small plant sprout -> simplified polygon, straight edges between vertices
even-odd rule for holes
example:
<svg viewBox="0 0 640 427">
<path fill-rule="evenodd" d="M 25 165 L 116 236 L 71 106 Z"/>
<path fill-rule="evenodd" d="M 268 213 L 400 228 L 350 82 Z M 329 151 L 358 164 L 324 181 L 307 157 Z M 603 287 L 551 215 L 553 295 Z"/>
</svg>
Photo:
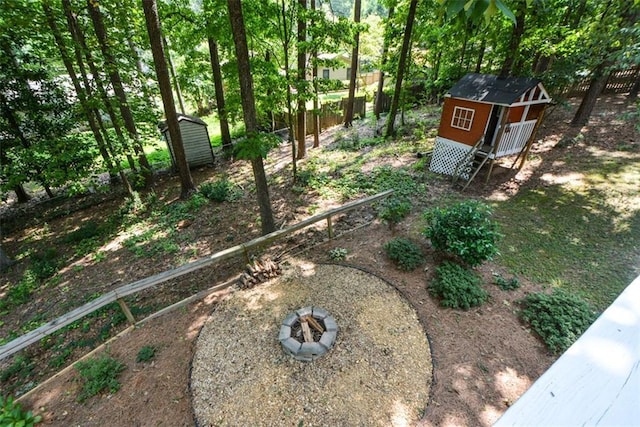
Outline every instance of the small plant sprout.
<svg viewBox="0 0 640 427">
<path fill-rule="evenodd" d="M 334 248 L 329 251 L 329 257 L 334 261 L 342 261 L 346 259 L 347 251 L 345 248 Z"/>
<path fill-rule="evenodd" d="M 80 403 L 84 402 L 89 398 L 104 392 L 114 393 L 120 388 L 120 384 L 117 378 L 120 373 L 125 369 L 125 365 L 116 359 L 106 355 L 104 355 L 98 358 L 79 362 L 74 366 L 84 382 L 81 390 L 77 398 Z"/>
<path fill-rule="evenodd" d="M 498 273 L 494 273 L 494 282 L 498 287 L 504 291 L 514 290 L 522 286 L 517 277 L 513 277 L 507 280 L 503 276 Z"/>
</svg>

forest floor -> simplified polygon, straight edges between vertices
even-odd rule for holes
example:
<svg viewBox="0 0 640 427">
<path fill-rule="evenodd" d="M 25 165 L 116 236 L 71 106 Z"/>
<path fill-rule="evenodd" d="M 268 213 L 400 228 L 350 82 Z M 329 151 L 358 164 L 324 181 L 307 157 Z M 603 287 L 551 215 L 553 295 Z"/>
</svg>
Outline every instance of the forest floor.
<svg viewBox="0 0 640 427">
<path fill-rule="evenodd" d="M 328 241 L 326 228 L 319 225 L 304 230 L 266 249 L 262 255 L 286 265 L 333 263 L 330 249 L 346 249 L 346 259 L 338 263 L 353 266 L 386 280 L 410 303 L 430 341 L 433 370 L 429 395 L 417 426 L 490 426 L 556 359 L 538 338 L 517 319 L 518 301 L 526 294 L 546 289 L 548 284 L 518 276 L 522 286 L 515 291 L 503 291 L 492 284 L 496 274 L 511 278 L 512 272 L 495 260 L 477 268 L 491 297 L 485 305 L 466 311 L 444 309 L 426 290 L 440 259 L 424 240 L 425 266 L 413 272 L 399 271 L 385 255 L 382 244 L 401 235 L 419 239 L 423 225 L 422 208 L 438 206 L 452 197 L 472 197 L 487 201 L 511 199 L 523 190 L 574 181 L 581 159 L 596 150 L 638 160 L 640 139 L 632 121 L 619 118 L 634 109 L 622 96 L 601 97 L 589 124 L 580 130 L 567 126 L 576 104 L 567 109 L 554 107 L 541 128 L 530 159 L 519 173 L 508 169 L 508 161 L 498 168 L 486 185 L 481 175 L 462 196 L 446 179 L 431 176 L 426 194 L 415 194 L 417 210 L 394 228 L 377 220 L 374 208 L 365 207 L 341 216 L 334 224 L 338 237 Z M 9 288 L 23 279 L 29 254 L 55 247 L 58 257 L 70 260 L 42 290 L 33 290 L 29 302 L 1 313 L 0 334 L 5 338 L 60 315 L 112 289 L 259 236 L 258 211 L 252 195 L 251 173 L 246 163 L 222 161 L 214 167 L 192 171 L 196 184 L 226 176 L 243 187 L 243 196 L 228 204 L 207 204 L 197 215 L 173 224 L 179 248 L 172 248 L 160 229 L 137 242 L 112 232 L 109 240 L 79 256 L 77 243 L 67 237 L 87 223 L 107 230 L 106 219 L 122 208 L 121 198 L 95 196 L 40 204 L 30 208 L 5 207 L 3 248 L 19 261 L 0 283 L 0 291 L 5 299 Z M 237 297 L 233 287 L 214 292 L 206 297 L 121 334 L 99 349 L 125 364 L 118 392 L 101 394 L 78 404 L 77 397 L 81 384 L 71 363 L 84 355 L 101 340 L 90 333 L 103 330 L 112 336 L 127 325 L 112 322 L 117 310 L 106 311 L 3 362 L 2 388 L 22 397 L 21 403 L 44 417 L 42 425 L 60 426 L 147 425 L 184 426 L 194 425 L 191 384 L 191 363 L 201 328 L 222 299 Z M 290 176 L 290 147 L 284 145 L 272 152 L 266 162 L 277 226 L 286 226 L 343 203 L 315 192 L 293 192 Z M 146 291 L 128 301 L 138 319 L 204 289 L 232 280 L 244 270 L 244 260 L 235 260 L 172 280 L 152 291 Z M 309 157 L 322 156 L 327 147 L 359 131 L 359 139 L 372 136 L 371 129 L 357 127 L 349 132 L 337 127 L 323 133 L 320 150 L 310 150 Z M 418 161 L 414 153 L 396 154 L 391 152 L 361 164 L 363 172 L 380 165 L 411 166 Z M 160 176 L 155 187 L 156 200 L 174 206 L 180 189 L 177 177 Z M 428 141 L 415 144 L 415 151 L 427 151 L 429 138 L 409 130 L 403 138 Z M 151 362 L 137 362 L 137 354 L 144 345 L 157 349 Z M 437 124 L 438 114 L 428 112 L 413 119 Z M 299 168 L 311 167 L 311 159 L 299 161 Z M 146 227 L 163 222 L 156 216 Z M 298 418 L 282 425 L 299 425 Z M 348 153 L 361 158 L 363 153 Z"/>
</svg>

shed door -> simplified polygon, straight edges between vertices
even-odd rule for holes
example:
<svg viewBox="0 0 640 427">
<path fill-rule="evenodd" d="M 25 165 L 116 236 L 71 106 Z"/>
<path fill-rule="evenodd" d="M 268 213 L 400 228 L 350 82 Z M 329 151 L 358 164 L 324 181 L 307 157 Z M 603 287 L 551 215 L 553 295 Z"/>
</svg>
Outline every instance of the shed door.
<svg viewBox="0 0 640 427">
<path fill-rule="evenodd" d="M 485 143 L 483 147 L 489 148 L 494 146 L 495 142 L 495 136 L 498 124 L 503 112 L 504 108 L 503 106 L 493 105 L 489 119 L 487 123 L 487 127 L 485 131 Z M 484 151 L 488 151 L 486 148 Z"/>
</svg>

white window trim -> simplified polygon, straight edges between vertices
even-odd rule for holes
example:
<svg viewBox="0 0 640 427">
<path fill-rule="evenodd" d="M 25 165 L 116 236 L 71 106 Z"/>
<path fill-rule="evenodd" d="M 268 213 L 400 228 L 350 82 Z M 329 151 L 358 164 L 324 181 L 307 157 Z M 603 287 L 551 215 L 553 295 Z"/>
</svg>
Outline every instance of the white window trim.
<svg viewBox="0 0 640 427">
<path fill-rule="evenodd" d="M 451 123 L 451 127 L 467 131 L 470 131 L 472 127 L 475 114 L 475 110 L 470 108 L 455 106 L 452 116 Z M 469 121 L 468 127 L 460 126 L 454 124 L 456 121 L 461 122 L 461 113 L 467 113 L 468 112 L 472 113 L 469 119 L 466 114 L 464 121 Z"/>
</svg>

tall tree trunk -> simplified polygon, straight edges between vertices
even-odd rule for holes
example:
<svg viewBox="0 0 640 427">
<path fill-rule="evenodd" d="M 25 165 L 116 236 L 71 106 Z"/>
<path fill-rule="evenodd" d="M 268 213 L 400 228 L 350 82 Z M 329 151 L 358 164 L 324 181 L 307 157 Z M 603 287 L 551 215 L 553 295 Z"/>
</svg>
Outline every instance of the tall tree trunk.
<svg viewBox="0 0 640 427">
<path fill-rule="evenodd" d="M 171 80 L 173 81 L 176 94 L 180 108 L 180 112 L 184 115 L 186 110 L 185 110 L 183 98 L 180 85 L 175 72 L 175 68 L 172 61 L 170 52 L 169 45 L 165 36 L 163 34 L 162 40 L 164 47 L 164 51 L 166 56 L 166 60 L 168 63 Z"/>
<path fill-rule="evenodd" d="M 313 90 L 313 127 L 314 131 L 313 148 L 316 148 L 320 146 L 319 133 L 320 133 L 319 98 L 318 75 L 318 68 L 317 64 L 318 56 L 318 51 L 315 46 L 312 53 L 313 69 L 312 67 Z M 314 19 L 311 24 L 312 26 L 316 25 L 315 20 L 316 0 L 310 0 L 310 7 L 313 12 Z M 317 44 L 317 40 L 313 40 L 314 45 Z"/>
<path fill-rule="evenodd" d="M 297 163 L 296 146 L 294 136 L 295 132 L 294 129 L 292 105 L 292 97 L 290 79 L 290 72 L 289 47 L 290 35 L 287 26 L 287 20 L 285 0 L 281 0 L 281 12 L 283 33 L 282 37 L 283 43 L 284 69 L 287 86 L 286 98 L 287 100 L 287 114 L 288 136 L 288 140 L 291 145 L 292 163 L 292 174 L 294 182 L 297 178 Z"/>
<path fill-rule="evenodd" d="M 359 31 L 356 31 L 351 57 L 350 79 L 349 90 L 345 114 L 344 125 L 346 127 L 351 127 L 354 116 L 354 102 L 357 79 L 359 59 L 358 57 L 359 49 Z M 361 7 L 361 0 L 355 0 L 354 7 L 354 23 L 360 23 Z"/>
<path fill-rule="evenodd" d="M 571 122 L 571 126 L 583 126 L 587 123 L 599 96 L 605 87 L 610 74 L 608 69 L 611 65 L 611 61 L 604 61 L 594 70 L 592 78 L 590 82 L 589 88 L 583 98 Z"/>
<path fill-rule="evenodd" d="M 223 149 L 228 152 L 232 149 L 232 144 L 225 102 L 222 76 L 217 43 L 213 37 L 209 36 L 208 41 L 213 78 L 215 89 L 216 104 L 220 126 L 222 143 Z"/>
<path fill-rule="evenodd" d="M 119 120 L 112 107 L 111 102 L 102 81 L 101 76 L 95 64 L 90 50 L 88 47 L 84 33 L 78 24 L 76 16 L 72 12 L 70 0 L 62 0 L 63 10 L 67 19 L 67 23 L 69 31 L 75 43 L 75 49 L 76 60 L 83 75 L 83 81 L 89 97 L 91 97 L 91 85 L 89 81 L 83 65 L 82 56 L 84 56 L 101 99 L 113 126 L 115 132 L 118 140 L 124 152 L 131 170 L 136 171 L 137 169 L 133 158 L 130 153 L 130 148 L 121 129 Z M 116 164 L 119 164 L 117 157 L 112 147 L 111 153 Z M 100 125 L 101 121 L 99 111 L 96 117 Z M 105 138 L 108 142 L 108 136 L 104 132 Z M 131 185 L 127 184 L 128 188 Z"/>
<path fill-rule="evenodd" d="M 157 8 L 156 0 L 143 0 L 143 6 L 146 24 L 154 60 L 154 64 L 167 121 L 167 125 L 180 178 L 181 184 L 181 191 L 180 198 L 184 200 L 197 191 L 192 179 L 185 155 L 184 149 L 171 88 L 171 84 L 167 67 L 165 52 L 163 50 L 162 38 Z"/>
<path fill-rule="evenodd" d="M 503 65 L 501 69 L 500 76 L 502 78 L 508 77 L 512 72 L 518 56 L 518 52 L 521 40 L 524 33 L 525 26 L 526 4 L 525 0 L 519 0 L 518 3 L 516 13 L 516 22 L 513 27 L 508 49 Z"/>
<path fill-rule="evenodd" d="M 87 0 L 87 6 L 104 60 L 107 71 L 115 94 L 118 100 L 119 109 L 128 133 L 133 142 L 134 151 L 137 155 L 145 182 L 145 187 L 150 187 L 153 183 L 153 176 L 151 168 L 140 142 L 133 115 L 131 111 L 118 69 L 117 62 L 110 49 L 106 30 L 98 3 L 93 0 Z"/>
<path fill-rule="evenodd" d="M 377 120 L 379 120 L 382 112 L 383 103 L 384 95 L 383 91 L 384 87 L 384 80 L 385 76 L 384 69 L 388 61 L 389 41 L 388 35 L 385 35 L 383 42 L 383 47 L 381 60 L 380 73 L 378 83 L 374 108 L 374 113 Z M 390 22 L 393 16 L 394 12 L 394 7 L 390 7 L 388 11 L 388 17 L 387 22 Z"/>
<path fill-rule="evenodd" d="M 482 37 L 481 43 L 475 69 L 475 73 L 480 73 L 481 71 L 482 63 L 483 61 L 486 48 L 486 37 Z"/>
<path fill-rule="evenodd" d="M 32 144 L 25 135 L 16 116 L 14 111 L 11 109 L 10 104 L 2 92 L 0 92 L 0 102 L 6 107 L 1 110 L 9 126 L 9 131 L 13 133 L 20 141 L 22 145 L 25 149 L 30 149 Z M 34 165 L 39 182 L 40 182 L 49 198 L 53 198 L 54 195 L 50 187 L 45 180 L 41 167 L 37 165 Z"/>
<path fill-rule="evenodd" d="M 60 31 L 58 27 L 52 10 L 49 1 L 51 0 L 43 0 L 42 5 L 48 25 L 52 32 L 54 39 L 59 51 L 64 65 L 69 75 L 83 110 L 98 146 L 99 151 L 108 169 L 113 182 L 114 177 L 113 172 L 114 168 L 112 160 L 107 150 L 106 145 L 99 128 L 93 110 L 88 104 L 85 92 L 80 83 L 74 68 Z"/>
<path fill-rule="evenodd" d="M 413 24 L 414 24 L 417 5 L 418 0 L 411 0 L 405 30 L 402 47 L 399 60 L 398 69 L 395 87 L 389 114 L 387 118 L 387 124 L 385 136 L 388 137 L 394 134 L 395 117 L 397 112 L 402 88 L 402 82 L 410 44 L 412 35 Z"/>
<path fill-rule="evenodd" d="M 247 134 L 251 137 L 255 135 L 258 131 L 257 111 L 255 106 L 255 102 L 247 42 L 241 4 L 241 0 L 227 0 L 229 15 L 238 63 L 239 83 L 241 95 L 244 121 Z M 266 234 L 275 231 L 275 227 L 262 155 L 258 154 L 252 157 L 251 162 L 257 193 L 258 202 L 260 210 L 262 234 Z"/>
<path fill-rule="evenodd" d="M 298 0 L 298 4 L 297 39 L 298 43 L 297 50 L 297 74 L 298 88 L 297 93 L 298 97 L 297 104 L 297 119 L 296 134 L 298 147 L 297 154 L 298 159 L 306 158 L 306 104 L 305 100 L 306 84 L 306 50 L 303 45 L 306 41 L 306 12 L 307 4 L 306 0 Z"/>
<path fill-rule="evenodd" d="M 23 185 L 22 184 L 18 184 L 13 187 L 13 189 L 16 194 L 17 198 L 17 202 L 20 204 L 28 202 L 32 198 L 25 189 Z"/>
</svg>

